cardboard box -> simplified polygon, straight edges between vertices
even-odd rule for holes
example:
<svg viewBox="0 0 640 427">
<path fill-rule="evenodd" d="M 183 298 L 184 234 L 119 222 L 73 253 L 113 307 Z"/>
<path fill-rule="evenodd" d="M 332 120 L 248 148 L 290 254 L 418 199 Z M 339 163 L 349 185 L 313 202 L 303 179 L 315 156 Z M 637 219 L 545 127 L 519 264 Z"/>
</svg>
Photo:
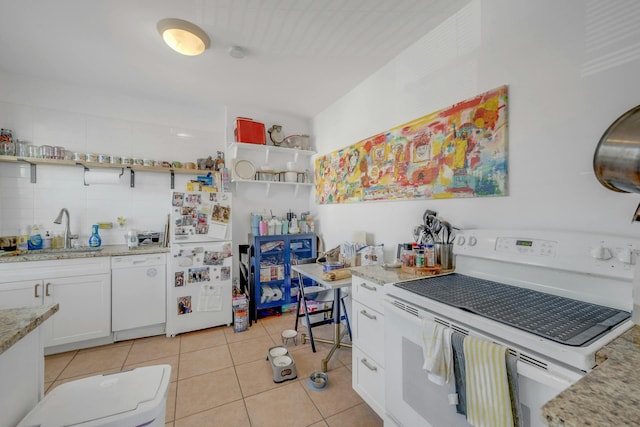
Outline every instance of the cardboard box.
<svg viewBox="0 0 640 427">
<path fill-rule="evenodd" d="M 284 280 L 284 266 L 280 265 L 268 265 L 266 266 L 261 266 L 260 271 L 260 281 L 262 282 L 278 280 Z"/>
<path fill-rule="evenodd" d="M 236 120 L 235 139 L 239 142 L 266 145 L 266 133 L 264 124 L 253 120 L 249 118 L 238 117 Z"/>
</svg>

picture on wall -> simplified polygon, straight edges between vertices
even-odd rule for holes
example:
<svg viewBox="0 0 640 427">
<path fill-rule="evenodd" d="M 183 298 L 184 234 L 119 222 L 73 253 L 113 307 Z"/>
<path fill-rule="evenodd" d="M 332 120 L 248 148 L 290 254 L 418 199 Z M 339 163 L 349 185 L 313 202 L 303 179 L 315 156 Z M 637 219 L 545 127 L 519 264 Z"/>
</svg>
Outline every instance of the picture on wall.
<svg viewBox="0 0 640 427">
<path fill-rule="evenodd" d="M 505 85 L 373 136 L 348 147 L 317 157 L 315 163 L 316 202 L 320 204 L 326 204 L 386 200 L 434 199 L 471 197 L 502 196 L 507 195 L 507 111 L 508 89 Z"/>
</svg>

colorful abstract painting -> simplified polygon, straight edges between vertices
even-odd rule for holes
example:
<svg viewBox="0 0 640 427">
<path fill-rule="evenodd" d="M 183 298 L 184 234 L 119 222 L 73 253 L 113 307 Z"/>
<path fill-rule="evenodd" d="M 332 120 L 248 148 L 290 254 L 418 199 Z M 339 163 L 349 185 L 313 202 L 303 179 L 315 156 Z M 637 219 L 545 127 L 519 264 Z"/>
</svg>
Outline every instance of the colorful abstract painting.
<svg viewBox="0 0 640 427">
<path fill-rule="evenodd" d="M 383 200 L 394 200 L 500 196 L 507 194 L 507 112 L 508 90 L 506 85 L 477 96 L 361 141 L 353 145 L 315 158 L 316 202 L 322 204 Z"/>
</svg>

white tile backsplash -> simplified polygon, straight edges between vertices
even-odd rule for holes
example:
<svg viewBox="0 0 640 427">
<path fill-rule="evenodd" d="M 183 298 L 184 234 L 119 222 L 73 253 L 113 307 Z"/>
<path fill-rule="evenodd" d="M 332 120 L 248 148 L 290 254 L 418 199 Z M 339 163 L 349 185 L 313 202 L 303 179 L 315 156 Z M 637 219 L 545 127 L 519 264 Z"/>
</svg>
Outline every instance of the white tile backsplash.
<svg viewBox="0 0 640 427">
<path fill-rule="evenodd" d="M 62 208 L 70 210 L 70 232 L 80 235 L 81 244 L 85 244 L 91 232 L 91 225 L 98 222 L 112 222 L 114 230 L 100 229 L 103 244 L 121 244 L 126 229 L 163 231 L 168 213 L 171 177 L 169 172 L 135 172 L 135 188 L 130 187 L 130 171 L 124 167 L 118 185 L 84 185 L 84 170 L 81 166 L 37 165 L 36 170 L 37 183 L 30 183 L 30 165 L 17 163 L 0 163 L 0 236 L 17 234 L 28 225 L 39 224 L 43 231 L 49 230 L 54 233 L 62 233 L 64 226 L 52 223 Z M 0 103 L 0 114 L 4 115 L 3 126 L 21 129 L 17 133 L 39 145 L 61 145 L 73 152 L 89 152 L 148 159 L 186 162 L 224 150 L 224 138 L 216 137 L 216 131 L 173 127 L 32 106 L 5 103 Z M 176 187 L 181 188 L 196 176 L 176 174 Z M 127 226 L 122 230 L 117 224 L 117 216 L 127 217 Z"/>
</svg>

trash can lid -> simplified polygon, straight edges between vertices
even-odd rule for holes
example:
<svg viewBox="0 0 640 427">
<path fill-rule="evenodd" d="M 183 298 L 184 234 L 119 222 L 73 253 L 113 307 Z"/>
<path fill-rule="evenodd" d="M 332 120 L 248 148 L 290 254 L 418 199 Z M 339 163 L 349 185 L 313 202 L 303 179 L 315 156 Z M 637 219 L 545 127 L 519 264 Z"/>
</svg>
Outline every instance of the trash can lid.
<svg viewBox="0 0 640 427">
<path fill-rule="evenodd" d="M 171 365 L 155 365 L 112 374 L 99 375 L 63 384 L 55 388 L 38 403 L 20 423 L 18 427 L 35 425 L 42 427 L 79 424 L 97 422 L 101 419 L 100 425 L 111 425 L 106 418 L 113 417 L 112 421 L 128 419 L 146 412 L 152 412 L 158 408 L 163 401 L 170 380 L 171 370 Z"/>
</svg>

